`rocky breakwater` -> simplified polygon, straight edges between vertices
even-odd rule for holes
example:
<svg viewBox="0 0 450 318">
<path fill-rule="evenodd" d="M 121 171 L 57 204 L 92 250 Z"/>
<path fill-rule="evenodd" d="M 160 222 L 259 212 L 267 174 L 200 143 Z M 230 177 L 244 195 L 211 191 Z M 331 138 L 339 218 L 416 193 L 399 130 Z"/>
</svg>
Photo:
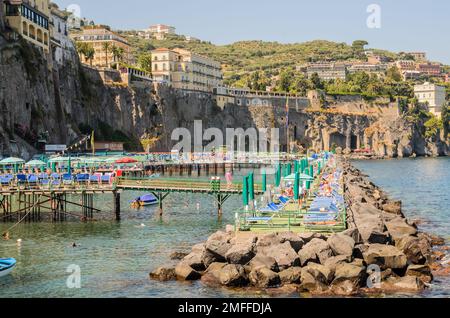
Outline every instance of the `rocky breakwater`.
<svg viewBox="0 0 450 318">
<path fill-rule="evenodd" d="M 358 295 L 362 293 L 409 292 L 419 292 L 425 289 L 433 279 L 432 269 L 437 260 L 433 246 L 445 243 L 441 239 L 419 232 L 414 224 L 410 224 L 405 218 L 401 209 L 401 202 L 390 200 L 388 196 L 348 163 L 341 163 L 345 175 L 346 195 L 349 212 L 348 230 L 330 235 L 315 233 L 293 233 L 289 232 L 264 234 L 248 233 L 235 233 L 231 226 L 210 236 L 206 242 L 194 246 L 187 255 L 178 253 L 179 262 L 174 267 L 161 267 L 150 273 L 151 279 L 192 281 L 199 280 L 206 285 L 214 287 L 224 286 L 276 292 L 306 292 L 314 294 L 337 295 Z"/>
</svg>

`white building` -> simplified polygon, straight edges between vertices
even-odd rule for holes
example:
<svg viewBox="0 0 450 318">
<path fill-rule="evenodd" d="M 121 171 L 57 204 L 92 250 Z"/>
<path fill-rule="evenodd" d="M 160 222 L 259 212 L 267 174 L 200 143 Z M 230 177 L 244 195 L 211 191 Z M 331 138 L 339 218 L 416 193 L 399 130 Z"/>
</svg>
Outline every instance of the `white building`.
<svg viewBox="0 0 450 318">
<path fill-rule="evenodd" d="M 446 101 L 445 96 L 446 98 L 446 93 L 444 87 L 433 84 L 427 82 L 421 85 L 415 85 L 414 88 L 415 97 L 417 98 L 419 102 L 423 104 L 427 104 L 429 111 L 440 118 L 442 107 Z"/>
<path fill-rule="evenodd" d="M 175 34 L 176 29 L 175 27 L 162 24 L 157 24 L 149 27 L 148 31 L 149 33 L 158 34 Z"/>
<path fill-rule="evenodd" d="M 73 57 L 71 52 L 75 51 L 74 45 L 72 41 L 69 36 L 69 32 L 68 19 L 69 15 L 67 12 L 59 10 L 58 6 L 52 2 L 50 10 L 51 40 L 51 48 L 53 59 L 53 61 L 61 65 L 67 60 L 71 59 Z"/>
</svg>

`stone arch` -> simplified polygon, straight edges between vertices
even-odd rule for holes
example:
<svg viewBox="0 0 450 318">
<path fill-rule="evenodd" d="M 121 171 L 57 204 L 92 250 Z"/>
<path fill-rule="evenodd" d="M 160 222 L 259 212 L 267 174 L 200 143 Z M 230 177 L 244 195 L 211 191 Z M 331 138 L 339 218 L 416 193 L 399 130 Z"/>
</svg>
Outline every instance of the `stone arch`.
<svg viewBox="0 0 450 318">
<path fill-rule="evenodd" d="M 36 36 L 36 40 L 39 42 L 43 43 L 43 33 L 41 29 L 37 29 Z"/>
<path fill-rule="evenodd" d="M 29 26 L 28 36 L 33 39 L 36 39 L 36 29 L 31 23 Z"/>
<path fill-rule="evenodd" d="M 341 147 L 342 149 L 346 149 L 346 141 L 347 139 L 345 135 L 336 130 L 329 132 L 329 150 L 335 150 L 332 148 Z"/>
<path fill-rule="evenodd" d="M 46 31 L 44 34 L 44 44 L 47 45 L 48 45 L 48 34 Z"/>
<path fill-rule="evenodd" d="M 23 21 L 22 26 L 22 31 L 23 35 L 28 36 L 28 25 L 26 21 Z"/>
</svg>

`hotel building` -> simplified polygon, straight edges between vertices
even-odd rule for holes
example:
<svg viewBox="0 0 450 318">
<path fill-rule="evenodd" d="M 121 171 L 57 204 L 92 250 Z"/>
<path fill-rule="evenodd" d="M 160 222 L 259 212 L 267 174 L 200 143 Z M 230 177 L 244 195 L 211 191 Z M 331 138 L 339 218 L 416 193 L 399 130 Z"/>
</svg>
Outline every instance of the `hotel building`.
<svg viewBox="0 0 450 318">
<path fill-rule="evenodd" d="M 50 26 L 49 19 L 50 15 L 49 0 L 4 0 L 4 7 L 6 26 L 10 28 L 22 36 L 27 41 L 33 44 L 42 50 L 44 53 L 49 54 L 50 50 Z"/>
<path fill-rule="evenodd" d="M 152 72 L 154 80 L 172 85 L 172 87 L 180 89 L 212 92 L 213 88 L 222 85 L 223 79 L 221 68 L 221 64 L 211 59 L 191 52 L 183 49 L 173 49 L 162 48 L 152 51 Z"/>
<path fill-rule="evenodd" d="M 95 54 L 92 65 L 98 67 L 110 67 L 114 60 L 113 47 L 115 46 L 123 49 L 124 53 L 122 58 L 124 62 L 132 64 L 131 48 L 126 39 L 111 30 L 108 26 L 98 25 L 82 27 L 81 32 L 74 35 L 74 40 L 77 42 L 82 42 L 90 44 L 95 48 Z M 104 47 L 104 43 L 109 43 L 110 47 L 107 53 Z"/>
<path fill-rule="evenodd" d="M 433 84 L 427 82 L 422 85 L 414 85 L 414 93 L 419 102 L 423 104 L 427 104 L 429 111 L 440 118 L 442 107 L 446 101 L 445 99 L 446 95 L 445 89 L 444 87 Z"/>
<path fill-rule="evenodd" d="M 307 70 L 307 75 L 309 79 L 315 73 L 317 73 L 320 79 L 325 80 L 333 80 L 338 79 L 345 80 L 347 75 L 347 69 L 344 64 L 330 63 L 317 63 L 308 65 Z"/>
</svg>

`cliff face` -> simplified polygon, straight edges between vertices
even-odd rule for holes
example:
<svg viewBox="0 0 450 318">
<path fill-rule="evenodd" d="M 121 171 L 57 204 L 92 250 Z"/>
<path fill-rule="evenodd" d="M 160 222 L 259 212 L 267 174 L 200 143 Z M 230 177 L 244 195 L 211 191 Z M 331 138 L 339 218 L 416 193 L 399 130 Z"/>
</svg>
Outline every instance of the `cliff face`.
<svg viewBox="0 0 450 318">
<path fill-rule="evenodd" d="M 168 151 L 178 142 L 170 138 L 173 130 L 180 127 L 187 128 L 194 137 L 194 120 L 201 120 L 203 128 L 217 128 L 224 132 L 228 128 L 279 128 L 280 144 L 283 150 L 287 150 L 286 125 L 286 112 L 284 107 L 271 107 L 227 105 L 222 111 L 209 94 L 179 92 L 166 86 L 105 84 L 96 70 L 81 66 L 76 53 L 62 66 L 51 66 L 36 49 L 24 43 L 7 44 L 0 36 L 0 152 L 5 155 L 12 155 L 28 158 L 35 153 L 34 146 L 40 134 L 48 132 L 48 142 L 70 144 L 83 134 L 88 134 L 94 129 L 98 140 L 123 140 L 130 150 L 144 150 L 139 140 L 149 140 L 147 149 L 154 151 Z M 313 148 L 317 150 L 330 150 L 337 147 L 352 149 L 370 147 L 380 156 L 443 155 L 448 152 L 448 145 L 439 141 L 431 143 L 422 136 L 423 127 L 412 124 L 401 118 L 389 120 L 389 118 L 318 111 L 297 112 L 292 110 L 289 115 L 290 148 Z M 203 144 L 209 144 L 206 139 Z"/>
</svg>

